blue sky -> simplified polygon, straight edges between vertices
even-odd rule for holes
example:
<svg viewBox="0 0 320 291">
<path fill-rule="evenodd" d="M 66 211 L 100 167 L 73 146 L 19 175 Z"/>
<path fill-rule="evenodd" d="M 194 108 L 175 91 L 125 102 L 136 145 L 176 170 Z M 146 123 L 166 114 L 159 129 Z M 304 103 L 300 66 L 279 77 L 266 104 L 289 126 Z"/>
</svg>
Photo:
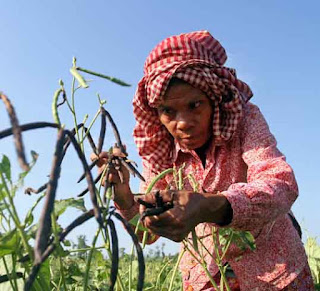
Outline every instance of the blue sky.
<svg viewBox="0 0 320 291">
<path fill-rule="evenodd" d="M 164 38 L 176 34 L 203 29 L 209 30 L 224 46 L 228 55 L 227 65 L 237 69 L 238 77 L 250 85 L 254 93 L 252 101 L 260 107 L 278 141 L 279 147 L 294 170 L 299 184 L 300 195 L 293 208 L 298 219 L 311 235 L 319 235 L 320 205 L 319 191 L 320 171 L 319 89 L 320 45 L 319 31 L 320 27 L 319 11 L 320 5 L 318 0 L 302 1 L 293 0 L 249 1 L 179 1 L 58 1 L 2 1 L 0 5 L 1 16 L 0 29 L 0 69 L 1 90 L 8 95 L 14 104 L 21 123 L 36 121 L 52 121 L 51 106 L 53 93 L 58 87 L 58 79 L 64 79 L 66 88 L 70 88 L 71 78 L 69 70 L 75 55 L 80 66 L 123 79 L 133 86 L 126 88 L 95 78 L 89 89 L 79 92 L 76 103 L 80 121 L 87 112 L 92 119 L 98 107 L 96 92 L 109 102 L 105 105 L 114 117 L 132 159 L 140 163 L 131 135 L 134 124 L 131 103 L 137 82 L 141 79 L 144 60 L 153 47 Z M 51 158 L 57 133 L 51 130 L 41 130 L 23 135 L 27 151 L 34 150 L 41 155 L 33 173 L 26 180 L 26 186 L 38 186 L 46 181 L 46 176 L 50 171 Z M 74 197 L 85 185 L 74 185 L 82 167 L 71 152 L 65 162 L 57 195 L 59 199 Z M 17 202 L 21 215 L 29 209 L 34 198 L 26 197 L 22 192 L 17 194 Z M 15 157 L 12 139 L 0 140 L 0 153 L 9 155 L 14 163 Z M 4 107 L 0 105 L 0 129 L 10 126 Z M 66 109 L 61 109 L 61 118 L 68 128 L 72 127 L 72 121 Z M 92 236 L 92 229 L 89 223 L 78 232 Z M 78 212 L 72 212 L 61 220 L 66 223 Z M 139 180 L 132 178 L 132 188 L 137 192 Z M 177 245 L 166 242 L 168 250 L 177 250 Z M 128 245 L 128 238 L 122 234 L 124 246 Z M 113 140 L 111 133 L 106 144 L 111 145 Z M 15 166 L 14 171 L 20 170 Z"/>
</svg>

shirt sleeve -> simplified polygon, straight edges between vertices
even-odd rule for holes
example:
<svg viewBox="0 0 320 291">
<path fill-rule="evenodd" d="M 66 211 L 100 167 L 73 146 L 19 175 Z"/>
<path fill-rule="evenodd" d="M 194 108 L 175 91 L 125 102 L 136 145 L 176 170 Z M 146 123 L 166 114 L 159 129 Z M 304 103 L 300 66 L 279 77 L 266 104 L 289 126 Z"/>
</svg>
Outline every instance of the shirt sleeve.
<svg viewBox="0 0 320 291">
<path fill-rule="evenodd" d="M 144 195 L 148 187 L 156 175 L 152 172 L 151 167 L 151 166 L 144 162 L 143 163 L 143 170 L 142 174 L 145 179 L 145 182 L 142 181 L 140 184 L 139 193 Z M 115 206 L 121 215 L 123 217 L 128 221 L 129 221 L 139 213 L 139 203 L 134 200 L 134 203 L 131 208 L 125 210 L 120 208 L 115 202 Z M 160 180 L 154 185 L 153 190 L 162 190 L 166 188 L 167 184 L 165 179 L 164 178 Z M 159 237 L 155 235 L 149 233 L 148 236 L 146 243 L 150 244 L 156 241 Z M 137 235 L 140 242 L 143 238 L 143 232 L 139 231 L 138 231 Z"/>
<path fill-rule="evenodd" d="M 231 185 L 227 191 L 222 192 L 226 197 L 230 203 L 233 210 L 233 217 L 232 222 L 228 226 L 236 229 L 245 230 L 251 230 L 262 227 L 269 222 L 274 221 L 278 217 L 288 212 L 298 195 L 298 188 L 293 171 L 286 161 L 285 156 L 278 150 L 276 141 L 274 137 L 270 132 L 269 128 L 263 116 L 257 106 L 248 103 L 245 113 L 241 136 L 243 156 L 242 157 L 247 166 L 247 183 L 236 183 Z"/>
</svg>

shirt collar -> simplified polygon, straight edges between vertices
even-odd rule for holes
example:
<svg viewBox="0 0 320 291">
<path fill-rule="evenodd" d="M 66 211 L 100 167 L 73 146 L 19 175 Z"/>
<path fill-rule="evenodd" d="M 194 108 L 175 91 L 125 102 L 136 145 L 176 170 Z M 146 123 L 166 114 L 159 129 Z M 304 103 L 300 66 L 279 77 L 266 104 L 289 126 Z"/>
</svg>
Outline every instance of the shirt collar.
<svg viewBox="0 0 320 291">
<path fill-rule="evenodd" d="M 196 152 L 194 150 L 190 150 L 182 148 L 179 143 L 175 140 L 174 141 L 174 145 L 172 159 L 172 161 L 174 164 L 177 160 L 180 152 L 183 153 L 188 153 L 194 156 L 197 156 Z M 207 151 L 207 156 L 212 156 L 212 154 L 215 148 L 215 145 L 213 141 L 212 141 L 210 145 L 208 150 Z"/>
</svg>

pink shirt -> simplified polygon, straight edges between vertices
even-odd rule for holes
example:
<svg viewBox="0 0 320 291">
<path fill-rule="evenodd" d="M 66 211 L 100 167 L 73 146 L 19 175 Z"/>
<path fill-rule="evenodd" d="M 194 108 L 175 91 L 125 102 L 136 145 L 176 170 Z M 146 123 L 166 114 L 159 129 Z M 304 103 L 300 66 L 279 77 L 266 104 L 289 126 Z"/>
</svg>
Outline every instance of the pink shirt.
<svg viewBox="0 0 320 291">
<path fill-rule="evenodd" d="M 233 220 L 228 226 L 238 230 L 249 230 L 254 235 L 257 249 L 253 251 L 240 251 L 236 246 L 232 246 L 226 258 L 237 276 L 241 290 L 277 290 L 282 289 L 295 279 L 308 263 L 302 242 L 287 213 L 290 209 L 298 194 L 298 189 L 292 168 L 286 163 L 284 155 L 276 148 L 276 140 L 269 130 L 267 123 L 256 105 L 248 103 L 244 112 L 244 117 L 232 140 L 221 146 L 212 146 L 208 151 L 206 157 L 206 167 L 203 168 L 201 161 L 194 151 L 184 151 L 177 145 L 173 152 L 172 158 L 174 163 L 178 167 L 185 163 L 185 169 L 184 174 L 192 173 L 198 182 L 202 191 L 211 192 L 220 191 L 229 201 L 233 210 Z M 202 268 L 190 254 L 186 252 L 180 264 L 184 286 L 192 286 L 194 290 L 201 290 L 208 280 Z M 203 223 L 196 227 L 197 236 L 207 236 L 203 241 L 208 249 L 212 251 L 211 228 L 213 224 Z M 145 163 L 143 174 L 147 182 L 142 184 L 140 189 L 142 194 L 154 175 Z M 217 273 L 218 269 L 210 256 L 207 256 L 207 264 L 213 276 Z M 134 205 L 131 210 L 121 211 L 122 215 L 129 219 L 137 212 L 138 206 Z M 157 189 L 164 189 L 173 178 L 168 177 L 156 185 Z M 191 186 L 186 180 L 184 188 L 188 190 L 193 190 Z"/>
</svg>

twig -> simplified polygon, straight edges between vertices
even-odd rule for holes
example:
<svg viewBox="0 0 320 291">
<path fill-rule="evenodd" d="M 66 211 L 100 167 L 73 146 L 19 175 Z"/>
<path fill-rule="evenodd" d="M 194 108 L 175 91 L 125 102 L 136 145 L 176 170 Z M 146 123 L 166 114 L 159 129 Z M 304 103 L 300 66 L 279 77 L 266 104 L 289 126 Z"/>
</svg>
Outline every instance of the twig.
<svg viewBox="0 0 320 291">
<path fill-rule="evenodd" d="M 123 145 L 121 140 L 119 132 L 115 123 L 113 119 L 108 111 L 104 109 L 104 112 L 107 118 L 110 123 L 113 130 L 114 135 L 116 140 L 117 146 L 120 147 L 122 153 L 126 155 L 124 156 L 127 156 L 127 154 L 126 150 Z"/>
<path fill-rule="evenodd" d="M 32 122 L 34 123 L 29 123 L 21 125 L 20 124 L 20 128 L 21 132 L 36 129 L 48 127 L 55 128 L 59 128 L 59 125 L 54 123 L 44 122 Z M 0 139 L 4 138 L 13 134 L 13 128 L 11 127 L 0 132 Z"/>
<path fill-rule="evenodd" d="M 77 197 L 81 197 L 85 195 L 89 190 L 89 187 L 86 188 L 86 189 L 81 192 L 81 193 L 77 195 Z M 100 180 L 102 176 L 102 172 L 94 179 L 93 183 L 95 184 Z"/>
<path fill-rule="evenodd" d="M 139 271 L 137 287 L 137 291 L 143 290 L 145 271 L 145 264 L 142 249 L 138 241 L 138 239 L 131 227 L 129 223 L 119 214 L 117 212 L 113 212 L 112 215 L 113 215 L 119 220 L 122 222 L 129 235 L 130 235 L 132 239 L 137 252 L 138 261 L 139 265 Z"/>
<path fill-rule="evenodd" d="M 11 273 L 10 275 L 6 274 L 7 275 L 1 275 L 0 278 L 0 283 L 6 282 L 10 280 L 10 277 L 22 278 L 24 277 L 22 272 L 18 272 L 14 273 L 13 274 Z"/>
<path fill-rule="evenodd" d="M 24 193 L 30 195 L 32 194 L 30 193 L 38 194 L 40 193 L 47 188 L 48 183 L 45 184 L 41 186 L 37 189 L 36 189 L 29 187 L 25 189 Z"/>
<path fill-rule="evenodd" d="M 89 166 L 90 171 L 96 164 L 97 164 L 98 160 L 99 159 L 94 160 Z M 84 172 L 78 180 L 77 183 L 81 182 L 85 177 L 85 173 Z"/>
<path fill-rule="evenodd" d="M 24 147 L 22 138 L 21 131 L 17 117 L 14 108 L 9 99 L 6 95 L 2 94 L 0 94 L 0 99 L 4 100 L 3 101 L 9 116 L 12 127 L 12 132 L 14 136 L 14 141 L 17 154 L 19 163 L 20 163 L 20 167 L 25 171 L 27 171 L 30 169 L 25 156 Z"/>
<path fill-rule="evenodd" d="M 105 136 L 106 128 L 106 115 L 105 110 L 102 105 L 100 108 L 101 120 L 100 134 L 99 137 L 97 150 L 97 154 L 100 154 L 102 150 Z"/>
<path fill-rule="evenodd" d="M 107 225 L 109 226 L 111 235 L 112 247 L 112 262 L 111 269 L 110 282 L 110 286 L 109 290 L 114 290 L 114 288 L 116 281 L 118 273 L 119 263 L 119 258 L 118 239 L 117 234 L 114 223 L 111 219 L 110 217 L 107 221 Z"/>
<path fill-rule="evenodd" d="M 48 183 L 46 197 L 39 221 L 39 228 L 36 235 L 34 250 L 35 258 L 35 264 L 38 264 L 41 260 L 42 255 L 48 243 L 48 240 L 51 228 L 51 214 L 53 210 L 56 191 L 61 168 L 63 146 L 65 135 L 64 130 L 60 128 L 58 135 L 54 157 L 51 170 L 50 179 Z"/>
<path fill-rule="evenodd" d="M 71 133 L 70 131 L 66 130 L 65 131 L 65 132 L 69 137 L 78 155 L 78 156 L 82 163 L 85 172 L 88 185 L 88 189 L 90 193 L 91 202 L 92 202 L 94 210 L 95 217 L 100 226 L 103 227 L 103 222 L 102 220 L 101 213 L 98 206 L 97 199 L 95 191 L 95 185 L 93 180 L 92 175 L 86 160 L 75 138 Z"/>
</svg>

